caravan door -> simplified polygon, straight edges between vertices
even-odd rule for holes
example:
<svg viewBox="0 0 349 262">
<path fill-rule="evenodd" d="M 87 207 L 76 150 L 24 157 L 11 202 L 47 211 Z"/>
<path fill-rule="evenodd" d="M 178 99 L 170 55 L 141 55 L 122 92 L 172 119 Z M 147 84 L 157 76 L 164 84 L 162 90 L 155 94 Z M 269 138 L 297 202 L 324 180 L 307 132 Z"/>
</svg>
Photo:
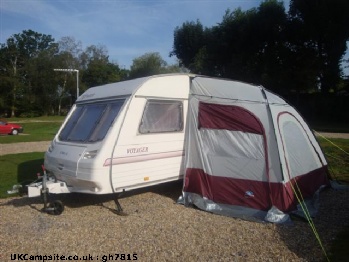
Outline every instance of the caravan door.
<svg viewBox="0 0 349 262">
<path fill-rule="evenodd" d="M 177 180 L 182 178 L 181 168 L 184 154 L 184 130 L 187 100 L 181 99 L 174 99 L 152 98 L 138 97 L 133 99 L 123 125 L 118 142 L 113 155 L 112 167 L 112 184 L 115 191 L 127 190 L 156 184 L 164 182 Z"/>
</svg>

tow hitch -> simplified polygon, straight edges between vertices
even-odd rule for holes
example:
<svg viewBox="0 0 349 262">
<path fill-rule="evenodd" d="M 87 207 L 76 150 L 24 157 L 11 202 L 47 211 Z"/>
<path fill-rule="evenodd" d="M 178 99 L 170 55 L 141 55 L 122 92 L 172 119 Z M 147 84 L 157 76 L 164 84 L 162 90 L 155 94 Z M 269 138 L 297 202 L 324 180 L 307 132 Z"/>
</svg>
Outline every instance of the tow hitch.
<svg viewBox="0 0 349 262">
<path fill-rule="evenodd" d="M 49 202 L 49 194 L 54 194 L 69 193 L 71 192 L 69 188 L 66 183 L 61 181 L 57 181 L 54 176 L 48 176 L 45 168 L 42 164 L 43 175 L 38 174 L 38 180 L 35 181 L 27 185 L 26 186 L 28 190 L 28 197 L 34 197 L 41 196 L 43 200 L 44 206 L 42 211 L 52 215 L 60 215 L 64 210 L 64 205 L 60 200 L 56 200 L 50 203 Z M 19 193 L 24 190 L 22 185 L 14 185 L 12 189 L 7 191 L 8 194 L 12 194 Z"/>
</svg>

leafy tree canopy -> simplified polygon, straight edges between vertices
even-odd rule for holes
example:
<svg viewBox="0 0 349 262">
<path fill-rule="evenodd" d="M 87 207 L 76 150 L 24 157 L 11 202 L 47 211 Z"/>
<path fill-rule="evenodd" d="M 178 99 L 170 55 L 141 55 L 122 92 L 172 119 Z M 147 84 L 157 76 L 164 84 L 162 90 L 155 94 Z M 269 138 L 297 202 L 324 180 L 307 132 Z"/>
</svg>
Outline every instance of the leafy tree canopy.
<svg viewBox="0 0 349 262">
<path fill-rule="evenodd" d="M 0 56 L 1 60 L 0 69 L 0 114 L 6 114 L 7 116 L 22 115 L 30 116 L 46 114 L 56 114 L 61 112 L 63 108 L 71 105 L 76 97 L 76 93 L 77 81 L 74 72 L 66 72 L 62 71 L 56 72 L 52 69 L 74 69 L 79 70 L 79 78 L 80 90 L 83 91 L 87 88 L 93 86 L 122 80 L 126 78 L 127 74 L 126 70 L 121 70 L 117 64 L 109 62 L 108 52 L 106 47 L 101 45 L 96 46 L 92 45 L 83 50 L 81 42 L 77 41 L 72 37 L 63 37 L 60 41 L 56 42 L 50 35 L 41 34 L 30 30 L 24 30 L 22 33 L 11 36 L 6 43 L 0 45 Z"/>
<path fill-rule="evenodd" d="M 160 55 L 160 54 L 156 52 L 154 53 L 147 53 L 141 56 L 134 59 L 130 69 L 129 78 L 131 79 L 141 77 L 149 76 L 157 74 L 167 73 L 171 73 L 180 72 L 181 70 L 179 66 L 168 66 L 167 64 Z"/>
<path fill-rule="evenodd" d="M 191 72 L 216 76 L 221 76 L 264 85 L 271 89 L 281 92 L 285 92 L 289 90 L 315 90 L 319 88 L 324 92 L 328 92 L 332 88 L 336 87 L 341 77 L 340 63 L 346 50 L 346 43 L 349 39 L 349 0 L 291 0 L 289 13 L 286 13 L 283 2 L 274 0 L 266 0 L 261 3 L 259 7 L 244 11 L 239 8 L 233 11 L 227 10 L 219 24 L 210 28 L 204 28 L 200 21 L 183 23 L 181 27 L 177 27 L 174 32 L 174 43 L 171 55 L 176 56 L 181 64 L 188 68 Z"/>
</svg>

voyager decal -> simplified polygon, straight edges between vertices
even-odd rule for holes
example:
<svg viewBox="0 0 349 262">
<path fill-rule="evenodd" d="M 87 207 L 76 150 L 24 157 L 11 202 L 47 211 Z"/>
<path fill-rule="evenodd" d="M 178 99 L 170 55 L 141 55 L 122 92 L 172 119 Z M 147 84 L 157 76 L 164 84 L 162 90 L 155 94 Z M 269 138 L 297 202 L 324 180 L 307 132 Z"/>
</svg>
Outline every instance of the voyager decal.
<svg viewBox="0 0 349 262">
<path fill-rule="evenodd" d="M 148 147 L 140 147 L 138 148 L 128 148 L 127 150 L 127 154 L 143 153 L 148 152 Z"/>
</svg>

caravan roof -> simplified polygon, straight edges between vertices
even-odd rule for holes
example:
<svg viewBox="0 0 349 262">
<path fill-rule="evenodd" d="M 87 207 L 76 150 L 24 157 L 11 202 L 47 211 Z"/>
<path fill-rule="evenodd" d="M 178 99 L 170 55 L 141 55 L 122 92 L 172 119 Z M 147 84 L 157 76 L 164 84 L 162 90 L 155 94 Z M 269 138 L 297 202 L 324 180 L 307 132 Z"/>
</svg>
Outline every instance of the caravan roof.
<svg viewBox="0 0 349 262">
<path fill-rule="evenodd" d="M 123 96 L 127 96 L 133 94 L 143 83 L 147 81 L 150 77 L 143 77 L 145 78 L 140 78 L 132 80 L 118 82 L 90 88 L 79 97 L 76 102 L 79 103 L 89 100 L 96 100 L 107 97 L 114 98 L 112 97 Z M 98 92 L 95 91 L 98 90 Z"/>
</svg>

